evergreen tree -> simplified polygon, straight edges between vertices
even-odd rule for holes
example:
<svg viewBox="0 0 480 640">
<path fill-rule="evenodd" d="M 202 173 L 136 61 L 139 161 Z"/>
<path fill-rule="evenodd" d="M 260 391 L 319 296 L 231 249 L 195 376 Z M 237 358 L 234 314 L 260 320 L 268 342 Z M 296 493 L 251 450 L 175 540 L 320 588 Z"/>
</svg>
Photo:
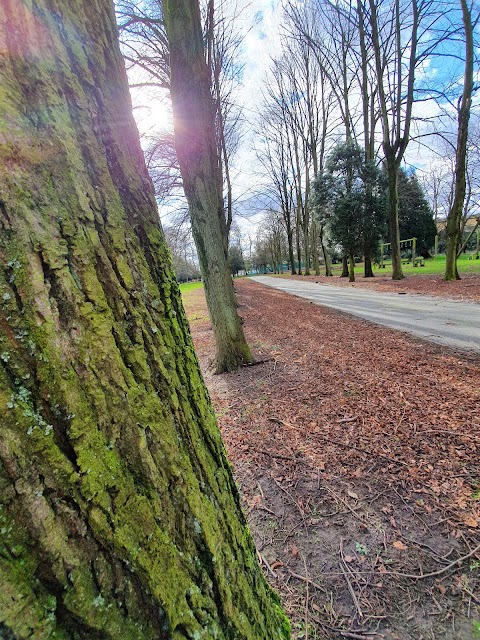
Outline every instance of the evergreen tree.
<svg viewBox="0 0 480 640">
<path fill-rule="evenodd" d="M 385 227 L 386 216 L 384 200 L 380 185 L 380 174 L 373 164 L 365 161 L 362 149 L 354 143 L 342 143 L 333 150 L 327 161 L 325 173 L 319 175 L 314 183 L 312 201 L 315 212 L 321 223 L 327 222 L 330 236 L 333 241 L 341 245 L 349 258 L 349 271 L 350 281 L 354 281 L 354 255 L 363 254 L 369 258 L 374 256 Z M 366 277 L 373 274 L 366 271 Z"/>
<path fill-rule="evenodd" d="M 398 176 L 399 212 L 400 239 L 417 238 L 417 253 L 425 257 L 430 257 L 429 252 L 434 243 L 435 236 L 437 233 L 433 212 L 428 202 L 421 186 L 415 174 L 407 172 L 401 169 Z"/>
<path fill-rule="evenodd" d="M 232 275 L 236 276 L 240 271 L 245 269 L 245 265 L 242 251 L 241 247 L 237 244 L 233 244 L 229 246 L 228 253 L 228 262 L 230 270 Z"/>
</svg>

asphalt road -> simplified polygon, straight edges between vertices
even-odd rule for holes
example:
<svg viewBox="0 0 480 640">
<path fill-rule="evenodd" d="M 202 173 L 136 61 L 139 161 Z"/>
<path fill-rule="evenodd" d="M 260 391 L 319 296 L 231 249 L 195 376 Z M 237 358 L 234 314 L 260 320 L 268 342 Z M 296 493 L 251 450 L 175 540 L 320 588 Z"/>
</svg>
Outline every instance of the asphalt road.
<svg viewBox="0 0 480 640">
<path fill-rule="evenodd" d="M 438 297 L 392 293 L 384 293 L 358 288 L 339 287 L 266 276 L 254 276 L 254 281 L 309 300 L 317 304 L 327 306 L 367 320 L 377 324 L 388 326 L 439 344 L 467 351 L 480 353 L 480 305 L 472 302 L 447 301 Z"/>
</svg>

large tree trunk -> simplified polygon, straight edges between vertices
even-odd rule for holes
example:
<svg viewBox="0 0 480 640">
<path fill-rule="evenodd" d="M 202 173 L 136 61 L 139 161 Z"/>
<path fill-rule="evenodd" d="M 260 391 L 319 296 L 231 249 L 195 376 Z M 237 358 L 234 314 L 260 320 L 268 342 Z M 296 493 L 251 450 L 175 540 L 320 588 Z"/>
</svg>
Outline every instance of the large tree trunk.
<svg viewBox="0 0 480 640">
<path fill-rule="evenodd" d="M 296 250 L 298 266 L 298 275 L 302 275 L 302 269 L 301 258 L 302 256 L 301 251 L 300 228 L 300 222 L 298 214 L 298 210 L 297 212 L 296 219 Z"/>
<path fill-rule="evenodd" d="M 399 201 L 398 194 L 398 169 L 397 164 L 393 158 L 386 158 L 386 164 L 388 187 L 388 213 L 391 249 L 392 265 L 392 280 L 400 280 L 404 278 L 401 261 L 400 246 L 400 240 L 398 216 Z"/>
<path fill-rule="evenodd" d="M 293 232 L 291 229 L 287 229 L 288 252 L 289 259 L 290 265 L 291 275 L 296 275 L 297 272 L 295 268 L 295 262 L 293 246 Z"/>
<path fill-rule="evenodd" d="M 351 282 L 355 282 L 355 271 L 354 273 L 355 265 L 354 256 L 352 252 L 350 252 L 349 255 L 349 281 Z"/>
<path fill-rule="evenodd" d="M 0 136 L 0 459 L 0 636 L 20 639 L 106 639 L 288 638 L 288 624 L 260 571 L 209 400 L 195 356 L 133 120 L 123 64 L 117 42 L 113 4 L 108 0 L 38 0 L 34 3 L 0 0 L 1 101 Z"/>
<path fill-rule="evenodd" d="M 219 161 L 215 133 L 214 107 L 211 94 L 210 70 L 204 58 L 204 48 L 198 0 L 164 0 L 163 5 L 165 24 L 170 49 L 171 93 L 175 132 L 175 145 L 185 193 L 188 202 L 193 233 L 205 286 L 206 297 L 216 343 L 216 373 L 237 369 L 239 365 L 252 362 L 252 357 L 244 336 L 241 322 L 237 309 L 232 281 L 224 249 L 225 230 L 221 223 L 225 220 Z"/>
<path fill-rule="evenodd" d="M 372 260 L 370 255 L 366 253 L 365 252 L 364 259 L 364 276 L 365 278 L 369 278 L 374 277 L 374 274 L 372 266 Z"/>
<path fill-rule="evenodd" d="M 473 88 L 473 72 L 474 60 L 473 29 L 470 11 L 466 0 L 460 0 L 462 11 L 465 35 L 466 51 L 464 83 L 458 118 L 458 128 L 455 167 L 455 175 L 454 196 L 452 205 L 448 215 L 446 227 L 446 257 L 445 280 L 455 280 L 460 279 L 457 267 L 457 253 L 461 238 L 460 228 L 466 189 L 466 153 L 468 138 L 468 130 Z"/>
<path fill-rule="evenodd" d="M 325 244 L 323 236 L 324 231 L 324 227 L 323 223 L 320 227 L 319 235 L 321 247 L 325 265 L 325 276 L 329 277 L 333 276 L 332 268 L 331 263 L 331 259 L 327 248 Z"/>
</svg>

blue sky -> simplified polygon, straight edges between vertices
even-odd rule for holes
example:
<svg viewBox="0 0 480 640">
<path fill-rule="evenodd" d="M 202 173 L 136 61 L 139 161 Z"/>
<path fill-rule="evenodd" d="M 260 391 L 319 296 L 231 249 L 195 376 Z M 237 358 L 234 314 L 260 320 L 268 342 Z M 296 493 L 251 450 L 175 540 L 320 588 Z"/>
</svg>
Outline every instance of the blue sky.
<svg viewBox="0 0 480 640">
<path fill-rule="evenodd" d="M 278 56 L 281 51 L 282 9 L 282 0 L 238 0 L 241 18 L 239 26 L 244 34 L 243 53 L 244 72 L 242 85 L 238 91 L 238 101 L 243 105 L 246 124 L 243 145 L 235 164 L 237 169 L 234 174 L 237 197 L 248 198 L 248 194 L 256 191 L 262 180 L 261 172 L 255 155 L 253 130 L 255 126 L 257 108 L 262 101 L 262 93 L 272 57 Z M 163 103 L 157 103 L 142 96 L 134 96 L 134 102 L 144 101 L 148 103 L 150 110 L 137 110 L 135 114 L 142 132 L 155 125 L 170 127 L 171 122 L 168 110 Z M 417 75 L 418 80 L 421 73 L 428 84 L 443 85 L 445 79 L 454 69 L 461 80 L 461 63 L 452 59 L 429 62 Z M 433 164 L 441 163 L 445 160 L 436 156 L 423 145 L 411 141 L 405 158 L 407 166 L 415 166 L 421 171 Z M 436 104 L 423 102 L 414 107 L 416 114 L 425 117 L 440 114 Z M 448 46 L 447 52 L 454 54 L 462 53 L 461 42 Z M 419 130 L 416 125 L 411 133 L 423 132 L 426 125 L 420 125 Z M 457 86 L 457 91 L 461 94 L 461 87 Z"/>
</svg>

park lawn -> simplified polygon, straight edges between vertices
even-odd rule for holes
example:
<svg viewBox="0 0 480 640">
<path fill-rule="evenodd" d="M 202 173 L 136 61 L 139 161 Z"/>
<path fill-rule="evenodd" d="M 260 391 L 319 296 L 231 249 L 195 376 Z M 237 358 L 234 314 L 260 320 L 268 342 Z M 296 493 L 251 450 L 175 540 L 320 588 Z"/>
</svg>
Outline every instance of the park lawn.
<svg viewBox="0 0 480 640">
<path fill-rule="evenodd" d="M 214 375 L 209 365 L 214 355 L 213 335 L 206 311 L 204 292 L 198 289 L 187 293 L 185 304 L 197 352 L 242 496 L 243 504 L 267 578 L 279 593 L 293 624 L 292 640 L 305 639 L 305 618 L 311 639 L 336 640 L 341 637 L 416 640 L 420 638 L 474 639 L 474 625 L 480 621 L 479 592 L 480 467 L 478 462 L 480 382 L 480 359 L 446 349 L 262 286 L 244 278 L 235 284 L 246 335 L 259 363 L 230 374 Z"/>
<path fill-rule="evenodd" d="M 445 255 L 439 255 L 436 260 L 432 258 L 426 259 L 424 267 L 413 267 L 413 263 L 402 264 L 403 273 L 407 276 L 414 275 L 432 275 L 434 274 L 443 275 L 445 271 L 445 263 L 446 259 Z M 480 260 L 469 260 L 469 255 L 462 255 L 457 261 L 459 275 L 480 274 Z M 384 270 L 374 267 L 374 274 L 380 276 L 391 276 L 392 272 L 392 267 L 391 262 L 386 262 Z M 364 272 L 364 262 L 355 264 L 355 273 L 356 277 L 362 277 Z M 333 264 L 332 268 L 334 276 L 340 276 L 342 268 L 340 264 Z M 289 271 L 285 271 L 282 276 L 289 275 Z M 323 266 L 320 273 L 324 274 Z M 268 275 L 275 275 L 270 273 Z"/>
<path fill-rule="evenodd" d="M 180 290 L 182 294 L 182 296 L 186 293 L 194 290 L 199 288 L 203 288 L 203 282 L 201 281 L 197 281 L 193 282 L 187 282 L 179 284 Z"/>
<path fill-rule="evenodd" d="M 426 259 L 424 267 L 413 267 L 412 263 L 403 264 L 402 268 L 405 275 L 420 275 L 439 274 L 443 275 L 445 271 L 445 265 L 446 259 L 445 255 L 440 255 L 436 258 Z M 469 260 L 469 255 L 463 255 L 457 260 L 457 264 L 460 275 L 465 274 L 480 274 L 480 260 Z M 384 269 L 380 269 L 374 268 L 374 273 L 390 276 L 392 273 L 392 269 L 391 262 L 388 262 Z M 359 263 L 355 269 L 355 274 L 360 276 L 363 275 L 363 263 Z M 338 266 L 339 272 L 342 270 L 339 264 L 334 266 Z"/>
<path fill-rule="evenodd" d="M 187 312 L 188 320 L 192 331 L 197 325 L 201 325 L 209 321 L 203 290 L 203 282 L 193 282 L 183 283 L 179 285 L 181 293 L 183 305 Z"/>
</svg>

